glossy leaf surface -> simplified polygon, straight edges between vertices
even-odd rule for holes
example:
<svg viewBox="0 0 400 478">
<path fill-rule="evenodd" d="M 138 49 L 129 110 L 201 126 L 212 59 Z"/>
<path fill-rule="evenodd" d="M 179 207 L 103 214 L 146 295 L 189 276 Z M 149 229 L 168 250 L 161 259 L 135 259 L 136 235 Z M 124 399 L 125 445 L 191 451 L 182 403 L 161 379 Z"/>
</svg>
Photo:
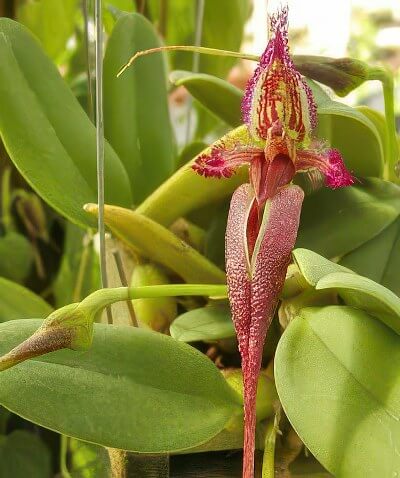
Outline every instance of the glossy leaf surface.
<svg viewBox="0 0 400 478">
<path fill-rule="evenodd" d="M 400 334 L 400 299 L 392 292 L 381 285 L 367 278 L 353 274 L 342 272 L 338 272 L 327 275 L 320 279 L 316 286 L 317 290 L 326 289 L 336 289 L 346 304 L 365 311 L 371 315 L 378 318 L 388 326 Z"/>
<path fill-rule="evenodd" d="M 174 139 L 168 111 L 166 69 L 163 55 L 159 53 L 140 60 L 120 77 L 115 76 L 119 69 L 135 52 L 160 46 L 161 43 L 152 25 L 140 14 L 124 14 L 118 20 L 108 41 L 104 59 L 104 111 L 105 135 L 122 161 L 129 176 L 135 203 L 139 203 L 161 183 L 168 178 L 174 169 L 175 155 Z"/>
<path fill-rule="evenodd" d="M 396 445 L 400 439 L 400 382 L 398 371 L 400 364 L 400 337 L 380 322 L 360 310 L 342 306 L 331 306 L 326 308 L 303 309 L 300 316 L 290 323 L 278 345 L 275 363 L 275 376 L 278 392 L 286 414 L 297 432 L 316 458 L 335 476 L 362 478 L 369 476 L 394 476 L 400 472 L 400 457 Z"/>
<path fill-rule="evenodd" d="M 189 346 L 164 335 L 131 327 L 96 325 L 93 344 L 87 352 L 60 351 L 19 365 L 0 374 L 0 401 L 5 407 L 35 423 L 73 437 L 110 447 L 133 451 L 154 453 L 184 449 L 204 443 L 220 432 L 233 414 L 241 412 L 241 407 L 234 393 L 213 363 L 201 353 Z M 40 325 L 39 321 L 31 320 L 7 322 L 1 326 L 1 353 L 7 351 L 28 336 Z"/>
<path fill-rule="evenodd" d="M 44 53 L 37 41 L 24 26 L 3 17 L 0 21 L 0 100 L 2 106 L 0 113 L 0 133 L 7 150 L 17 168 L 39 195 L 55 209 L 73 222 L 83 225 L 88 224 L 88 217 L 82 209 L 83 204 L 96 200 L 97 183 L 96 178 L 96 153 L 95 128 L 62 78 L 54 65 Z M 129 206 L 132 200 L 127 174 L 116 153 L 106 143 L 105 154 L 106 199 L 115 204 Z"/>
</svg>

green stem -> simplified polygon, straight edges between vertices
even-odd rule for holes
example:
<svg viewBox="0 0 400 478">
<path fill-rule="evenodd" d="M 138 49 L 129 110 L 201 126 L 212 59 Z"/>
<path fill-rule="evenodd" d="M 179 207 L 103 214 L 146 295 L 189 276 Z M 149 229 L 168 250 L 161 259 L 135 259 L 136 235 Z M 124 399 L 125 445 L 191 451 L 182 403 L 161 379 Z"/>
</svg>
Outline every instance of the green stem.
<svg viewBox="0 0 400 478">
<path fill-rule="evenodd" d="M 227 297 L 227 286 L 214 284 L 166 284 L 164 285 L 157 285 L 134 287 L 105 288 L 95 291 L 84 299 L 79 306 L 81 308 L 87 308 L 98 311 L 116 302 L 145 298 L 173 297 L 176 296 L 196 296 L 223 297 Z"/>
<path fill-rule="evenodd" d="M 67 465 L 68 443 L 69 437 L 65 436 L 66 435 L 61 435 L 60 438 L 60 468 L 61 474 L 63 478 L 72 478 L 71 474 L 69 473 Z"/>
<path fill-rule="evenodd" d="M 4 227 L 5 232 L 9 231 L 9 230 L 13 229 L 13 222 L 11 214 L 11 205 L 12 201 L 11 186 L 10 187 L 11 181 L 11 168 L 8 167 L 4 170 L 1 183 L 2 215 L 1 219 Z"/>
<path fill-rule="evenodd" d="M 235 57 L 233 58 L 245 59 L 253 61 L 259 61 L 260 57 L 256 55 L 253 55 L 237 52 L 197 46 L 166 46 L 140 51 L 130 58 L 128 62 L 118 71 L 117 76 L 118 77 L 128 68 L 131 66 L 136 59 L 142 56 L 159 52 L 168 51 L 183 51 L 209 55 L 216 56 Z"/>
<path fill-rule="evenodd" d="M 131 299 L 164 297 L 183 296 L 197 296 L 220 297 L 226 297 L 227 293 L 227 285 L 207 284 L 166 284 L 164 285 L 158 285 L 134 287 L 129 289 L 129 296 Z"/>
<path fill-rule="evenodd" d="M 368 74 L 368 79 L 381 81 L 383 90 L 385 112 L 387 131 L 389 146 L 389 157 L 385 159 L 385 166 L 384 177 L 387 180 L 399 183 L 399 178 L 396 172 L 396 165 L 397 167 L 399 153 L 398 148 L 394 107 L 394 85 L 393 76 L 387 69 L 376 67 L 378 68 L 370 68 Z"/>
</svg>

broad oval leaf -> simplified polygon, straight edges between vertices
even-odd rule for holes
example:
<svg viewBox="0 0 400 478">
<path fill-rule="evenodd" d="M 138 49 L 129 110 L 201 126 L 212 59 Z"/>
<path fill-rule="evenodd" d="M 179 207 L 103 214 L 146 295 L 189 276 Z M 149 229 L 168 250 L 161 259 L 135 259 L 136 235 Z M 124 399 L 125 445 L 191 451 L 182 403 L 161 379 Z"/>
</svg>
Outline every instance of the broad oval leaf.
<svg viewBox="0 0 400 478">
<path fill-rule="evenodd" d="M 300 272 L 308 284 L 315 287 L 318 282 L 327 275 L 337 272 L 344 272 L 351 273 L 351 270 L 331 261 L 320 255 L 308 249 L 296 248 L 292 254 L 294 260 Z"/>
<path fill-rule="evenodd" d="M 341 258 L 340 264 L 353 270 L 359 274 L 367 277 L 383 285 L 398 295 L 400 295 L 400 218 L 398 218 L 379 234 Z"/>
<path fill-rule="evenodd" d="M 111 231 L 126 244 L 146 257 L 167 267 L 182 277 L 187 283 L 225 283 L 225 273 L 197 251 L 179 238 L 173 233 L 156 222 L 132 210 L 106 205 L 104 209 L 104 221 Z M 97 204 L 87 204 L 85 210 L 97 216 L 98 212 Z"/>
<path fill-rule="evenodd" d="M 177 317 L 170 327 L 171 336 L 178 340 L 185 342 L 200 341 L 211 341 L 226 338 L 235 337 L 235 332 L 229 307 L 230 306 L 219 304 L 208 305 L 208 306 L 191 310 Z"/>
<path fill-rule="evenodd" d="M 371 315 L 380 319 L 384 323 L 395 331 L 400 334 L 400 298 L 383 286 L 367 278 L 352 273 L 342 272 L 334 272 L 320 279 L 316 285 L 316 290 L 327 289 L 335 289 L 347 304 L 365 311 Z"/>
<path fill-rule="evenodd" d="M 0 322 L 25 318 L 34 317 L 44 318 L 52 312 L 53 308 L 39 296 L 28 289 L 16 283 L 0 277 Z"/>
<path fill-rule="evenodd" d="M 85 203 L 96 200 L 97 183 L 96 176 L 96 151 L 95 128 L 62 78 L 54 65 L 42 50 L 37 41 L 25 27 L 9 19 L 1 18 L 0 23 L 0 118 L 0 133 L 6 148 L 16 167 L 37 193 L 55 209 L 73 222 L 83 225 L 92 224 L 82 208 Z M 110 146 L 105 144 L 106 201 L 125 206 L 130 206 L 132 201 L 128 177 L 120 160 Z"/>
<path fill-rule="evenodd" d="M 334 476 L 358 478 L 373 477 L 393 477 L 400 473 L 400 455 L 397 446 L 400 440 L 400 378 L 398 372 L 400 365 L 400 337 L 384 325 L 361 310 L 340 306 L 330 306 L 323 308 L 303 309 L 300 316 L 292 321 L 284 333 L 278 346 L 275 361 L 275 376 L 278 393 L 286 414 L 298 434 L 313 454 Z"/>
<path fill-rule="evenodd" d="M 369 178 L 354 186 L 333 191 L 328 188 L 324 188 L 305 198 L 302 211 L 299 234 L 296 246 L 298 247 L 310 249 L 328 258 L 344 255 L 355 249 L 374 237 L 390 224 L 399 216 L 400 208 L 400 187 L 391 183 L 377 179 Z"/>
<path fill-rule="evenodd" d="M 124 14 L 118 20 L 109 38 L 104 59 L 104 114 L 105 136 L 118 154 L 129 176 L 134 202 L 138 203 L 170 176 L 174 169 L 175 155 L 173 132 L 169 118 L 165 61 L 163 55 L 159 53 L 137 62 L 134 67 L 127 70 L 119 79 L 116 75 L 119 69 L 135 52 L 160 46 L 161 43 L 151 23 L 140 14 Z M 158 127 L 154 127 L 156 121 Z"/>
<path fill-rule="evenodd" d="M 193 348 L 164 335 L 132 327 L 95 325 L 94 340 L 90 350 L 80 353 L 65 350 L 46 355 L 39 359 L 31 360 L 0 373 L 0 403 L 13 412 L 42 426 L 73 437 L 105 446 L 139 452 L 158 453 L 180 450 L 205 443 L 221 431 L 234 414 L 242 412 L 240 402 L 215 365 L 205 356 Z M 1 355 L 30 335 L 42 323 L 33 319 L 7 322 L 0 326 L 2 339 L 0 347 Z"/>
</svg>

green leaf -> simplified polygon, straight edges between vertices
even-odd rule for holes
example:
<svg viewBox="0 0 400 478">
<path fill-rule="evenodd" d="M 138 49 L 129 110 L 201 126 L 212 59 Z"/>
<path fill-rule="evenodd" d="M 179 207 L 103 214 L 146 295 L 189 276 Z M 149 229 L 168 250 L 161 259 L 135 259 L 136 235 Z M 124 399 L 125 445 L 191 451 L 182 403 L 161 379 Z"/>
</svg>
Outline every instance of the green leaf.
<svg viewBox="0 0 400 478">
<path fill-rule="evenodd" d="M 349 307 L 331 306 L 323 308 L 302 309 L 301 316 L 290 323 L 279 343 L 275 359 L 275 376 L 278 393 L 287 416 L 304 443 L 329 472 L 335 476 L 356 478 L 394 476 L 400 472 L 400 455 L 397 448 L 400 438 L 400 378 L 398 372 L 400 364 L 400 337 L 380 322 L 372 318 L 362 311 Z"/>
<path fill-rule="evenodd" d="M 17 19 L 28 28 L 37 36 L 46 52 L 52 59 L 57 60 L 65 51 L 67 41 L 74 35 L 75 22 L 78 4 L 78 0 L 59 0 L 55 2 L 54 0 L 38 0 L 25 2 L 18 7 L 17 14 Z"/>
<path fill-rule="evenodd" d="M 28 275 L 33 263 L 33 251 L 30 242 L 21 234 L 13 232 L 8 232 L 7 234 L 0 238 L 0 275 L 17 282 L 22 282 Z"/>
<path fill-rule="evenodd" d="M 189 92 L 196 99 L 208 110 L 224 121 L 229 125 L 236 127 L 241 124 L 240 111 L 243 91 L 234 86 L 226 81 L 211 75 L 203 74 L 196 74 L 186 71 L 175 71 L 170 74 L 170 79 L 175 86 L 179 86 L 183 85 Z"/>
<path fill-rule="evenodd" d="M 6 477 L 13 478 L 51 478 L 52 474 L 51 457 L 48 449 L 38 436 L 26 431 L 18 430 L 6 436 L 0 436 L 0 476 L 6 478 Z"/>
<path fill-rule="evenodd" d="M 121 159 L 129 176 L 135 204 L 140 202 L 173 173 L 176 154 L 172 129 L 168 112 L 166 69 L 163 55 L 158 53 L 140 61 L 119 78 L 116 76 L 119 69 L 135 52 L 160 46 L 161 44 L 152 25 L 140 14 L 124 14 L 117 22 L 108 41 L 104 59 L 104 113 L 105 135 Z"/>
<path fill-rule="evenodd" d="M 344 272 L 351 273 L 352 271 L 323 257 L 312 251 L 307 249 L 297 248 L 292 253 L 295 262 L 304 278 L 311 286 L 315 287 L 319 280 L 328 275 L 337 272 Z"/>
<path fill-rule="evenodd" d="M 262 473 L 262 478 L 275 478 L 275 456 L 276 440 L 276 436 L 279 431 L 279 419 L 280 413 L 277 413 L 274 418 L 269 420 L 267 426 L 265 436 L 265 443 L 263 456 Z"/>
<path fill-rule="evenodd" d="M 95 128 L 62 78 L 56 68 L 44 53 L 38 43 L 26 28 L 7 18 L 0 18 L 0 133 L 8 153 L 19 171 L 40 196 L 55 209 L 73 222 L 83 225 L 89 224 L 88 217 L 82 209 L 83 204 L 95 201 L 97 196 Z M 128 177 L 118 157 L 108 144 L 105 145 L 106 201 L 115 204 L 129 206 L 132 202 Z"/>
<path fill-rule="evenodd" d="M 174 220 L 194 210 L 217 202 L 231 195 L 237 187 L 245 181 L 248 177 L 247 169 L 243 168 L 229 179 L 205 178 L 195 173 L 191 168 L 194 160 L 182 167 L 166 181 L 137 208 L 136 212 L 144 215 L 163 225 L 168 226 L 174 222 Z M 241 126 L 221 138 L 224 142 L 247 140 L 248 134 L 246 126 Z M 200 154 L 205 154 L 209 152 L 210 148 L 209 146 Z"/>
<path fill-rule="evenodd" d="M 134 11 L 136 6 L 132 0 L 102 0 L 103 4 L 103 21 L 105 30 L 107 34 L 111 34 L 116 22 L 121 14 Z"/>
<path fill-rule="evenodd" d="M 95 325 L 94 340 L 90 350 L 80 353 L 65 350 L 46 355 L 42 358 L 28 361 L 0 374 L 0 402 L 13 412 L 33 422 L 66 435 L 105 446 L 139 452 L 158 453 L 189 448 L 206 442 L 221 431 L 234 414 L 241 413 L 241 406 L 236 396 L 213 363 L 204 355 L 187 345 L 164 335 L 132 327 Z M 1 355 L 33 333 L 41 322 L 33 320 L 8 321 L 0 326 L 2 339 L 0 346 Z"/>
<path fill-rule="evenodd" d="M 382 231 L 398 217 L 400 210 L 400 188 L 392 183 L 370 178 L 362 180 L 362 183 L 351 187 L 332 190 L 325 188 L 305 198 L 303 205 L 299 233 L 296 246 L 312 250 L 326 257 L 331 258 L 344 255 L 355 249 L 374 237 Z"/>
<path fill-rule="evenodd" d="M 225 273 L 220 269 L 166 228 L 146 217 L 134 211 L 113 206 L 105 205 L 104 218 L 105 223 L 115 235 L 128 245 L 153 261 L 162 264 L 180 275 L 187 283 L 225 283 Z M 89 204 L 85 209 L 96 216 L 98 210 L 97 205 Z"/>
<path fill-rule="evenodd" d="M 340 264 L 353 270 L 359 274 L 367 277 L 383 285 L 398 295 L 400 295 L 400 219 L 398 218 L 379 234 L 346 255 L 340 260 Z"/>
<path fill-rule="evenodd" d="M 28 289 L 4 278 L 0 278 L 0 322 L 11 320 L 33 317 L 45 318 L 52 312 L 53 308 L 39 296 Z"/>
<path fill-rule="evenodd" d="M 170 328 L 170 333 L 172 337 L 183 342 L 202 341 L 211 341 L 231 337 L 235 337 L 235 332 L 229 308 L 226 304 L 213 304 L 205 307 L 194 309 L 179 316 L 172 324 Z"/>
<path fill-rule="evenodd" d="M 379 133 L 374 123 L 365 115 L 360 111 L 345 104 L 333 100 L 324 92 L 320 86 L 309 80 L 309 85 L 311 86 L 318 109 L 318 115 L 319 121 L 316 136 L 328 140 L 329 144 L 340 151 L 344 158 L 347 166 L 356 176 L 367 177 L 378 177 L 382 176 L 383 170 L 383 147 Z"/>
<path fill-rule="evenodd" d="M 316 290 L 327 289 L 335 289 L 347 304 L 365 311 L 371 315 L 378 318 L 384 323 L 395 331 L 400 334 L 400 298 L 390 291 L 381 285 L 367 278 L 352 273 L 344 272 L 334 272 L 320 279 L 316 285 Z"/>
</svg>

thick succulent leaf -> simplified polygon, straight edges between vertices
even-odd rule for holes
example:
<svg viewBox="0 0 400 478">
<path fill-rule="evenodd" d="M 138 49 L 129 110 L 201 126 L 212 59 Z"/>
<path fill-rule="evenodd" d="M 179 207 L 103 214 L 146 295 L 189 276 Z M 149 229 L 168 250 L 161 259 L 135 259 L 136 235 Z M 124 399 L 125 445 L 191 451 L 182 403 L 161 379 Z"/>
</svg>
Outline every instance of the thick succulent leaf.
<svg viewBox="0 0 400 478">
<path fill-rule="evenodd" d="M 182 277 L 188 283 L 225 283 L 225 277 L 224 272 L 166 228 L 146 217 L 132 210 L 105 205 L 104 218 L 106 224 L 115 235 L 128 245 L 146 257 L 167 267 Z M 88 204 L 86 210 L 92 214 L 97 215 L 98 209 L 96 204 Z"/>
<path fill-rule="evenodd" d="M 352 271 L 340 265 L 335 263 L 312 251 L 307 249 L 297 248 L 292 253 L 294 260 L 304 278 L 311 286 L 315 287 L 319 280 L 328 275 L 337 272 L 344 272 L 351 273 Z"/>
<path fill-rule="evenodd" d="M 334 476 L 359 478 L 385 476 L 394 476 L 400 473 L 400 456 L 397 447 L 400 437 L 400 380 L 398 372 L 400 364 L 400 337 L 383 324 L 360 310 L 343 306 L 330 306 L 323 308 L 303 309 L 300 316 L 291 322 L 281 338 L 275 359 L 275 378 L 279 396 L 286 414 L 298 434 L 313 454 Z"/>
<path fill-rule="evenodd" d="M 33 251 L 32 246 L 24 235 L 14 232 L 9 232 L 0 238 L 0 275 L 8 279 L 18 282 L 23 282 L 27 277 L 33 264 Z"/>
<path fill-rule="evenodd" d="M 202 341 L 212 341 L 226 338 L 235 337 L 235 330 L 233 324 L 229 307 L 223 304 L 212 304 L 205 307 L 194 309 L 185 313 L 180 315 L 172 324 L 170 328 L 170 333 L 172 337 L 183 342 Z"/>
<path fill-rule="evenodd" d="M 104 115 L 105 135 L 123 163 L 130 179 L 134 202 L 138 203 L 170 176 L 174 169 L 175 155 L 173 132 L 170 121 L 168 108 L 166 70 L 164 58 L 161 52 L 139 61 L 118 79 L 116 75 L 121 66 L 136 52 L 160 46 L 161 43 L 151 23 L 140 14 L 125 14 L 119 18 L 108 41 L 104 59 Z M 153 127 L 156 120 L 157 128 Z"/>
<path fill-rule="evenodd" d="M 367 277 L 383 285 L 398 295 L 400 295 L 400 219 L 398 218 L 379 234 L 341 258 L 340 264 L 353 270 L 359 274 Z"/>
<path fill-rule="evenodd" d="M 352 273 L 342 272 L 334 272 L 320 279 L 316 285 L 316 289 L 333 289 L 337 291 L 346 304 L 363 310 L 373 316 L 378 318 L 384 323 L 400 334 L 400 299 L 392 292 L 381 285 L 367 278 Z"/>
<path fill-rule="evenodd" d="M 238 127 L 241 123 L 240 113 L 241 101 L 244 92 L 226 81 L 211 75 L 203 74 L 196 74 L 186 71 L 173 71 L 170 76 L 171 81 L 175 86 L 179 86 L 183 85 L 206 109 L 214 114 L 231 126 Z"/>
<path fill-rule="evenodd" d="M 204 443 L 219 433 L 234 414 L 241 412 L 241 406 L 235 394 L 216 367 L 206 356 L 189 346 L 164 335 L 132 327 L 96 325 L 93 344 L 89 351 L 79 353 L 65 350 L 46 355 L 42 358 L 28 361 L 0 374 L 0 403 L 17 414 L 37 424 L 76 438 L 110 447 L 140 452 L 158 453 L 188 448 Z M 31 320 L 6 322 L 0 326 L 2 339 L 0 347 L 1 355 L 25 339 L 40 325 L 39 321 Z"/>
<path fill-rule="evenodd" d="M 44 318 L 52 312 L 53 308 L 39 296 L 28 289 L 16 283 L 0 277 L 0 322 L 11 320 L 35 317 Z"/>
<path fill-rule="evenodd" d="M 17 430 L 5 436 L 0 436 L 0 476 L 6 478 L 48 478 L 53 477 L 50 451 L 47 447 L 36 434 L 21 430 Z"/>
<path fill-rule="evenodd" d="M 369 178 L 354 186 L 337 190 L 331 190 L 324 188 L 306 198 L 303 207 L 297 247 L 310 249 L 328 258 L 332 258 L 344 255 L 352 251 L 379 234 L 399 216 L 400 210 L 400 188 L 394 184 L 377 179 Z"/>
<path fill-rule="evenodd" d="M 89 218 L 82 209 L 83 204 L 96 200 L 97 183 L 96 176 L 96 151 L 95 128 L 62 78 L 56 68 L 42 50 L 37 41 L 24 26 L 3 17 L 0 21 L 0 93 L 0 133 L 6 148 L 14 164 L 37 193 L 54 208 L 73 222 L 83 225 L 90 223 Z M 107 143 L 105 147 L 106 198 L 109 202 L 120 205 L 128 206 L 132 203 L 129 181 L 123 165 L 114 151 Z"/>
<path fill-rule="evenodd" d="M 246 168 L 244 168 L 228 179 L 206 178 L 198 175 L 191 169 L 194 160 L 181 168 L 166 181 L 137 208 L 136 212 L 144 215 L 163 225 L 169 226 L 176 219 L 195 209 L 215 203 L 231 195 L 238 186 L 247 180 L 248 176 Z M 243 141 L 247 142 L 249 138 L 246 126 L 241 126 L 221 138 L 216 144 L 222 141 L 226 143 Z M 211 150 L 208 146 L 201 154 L 206 154 Z"/>
</svg>

